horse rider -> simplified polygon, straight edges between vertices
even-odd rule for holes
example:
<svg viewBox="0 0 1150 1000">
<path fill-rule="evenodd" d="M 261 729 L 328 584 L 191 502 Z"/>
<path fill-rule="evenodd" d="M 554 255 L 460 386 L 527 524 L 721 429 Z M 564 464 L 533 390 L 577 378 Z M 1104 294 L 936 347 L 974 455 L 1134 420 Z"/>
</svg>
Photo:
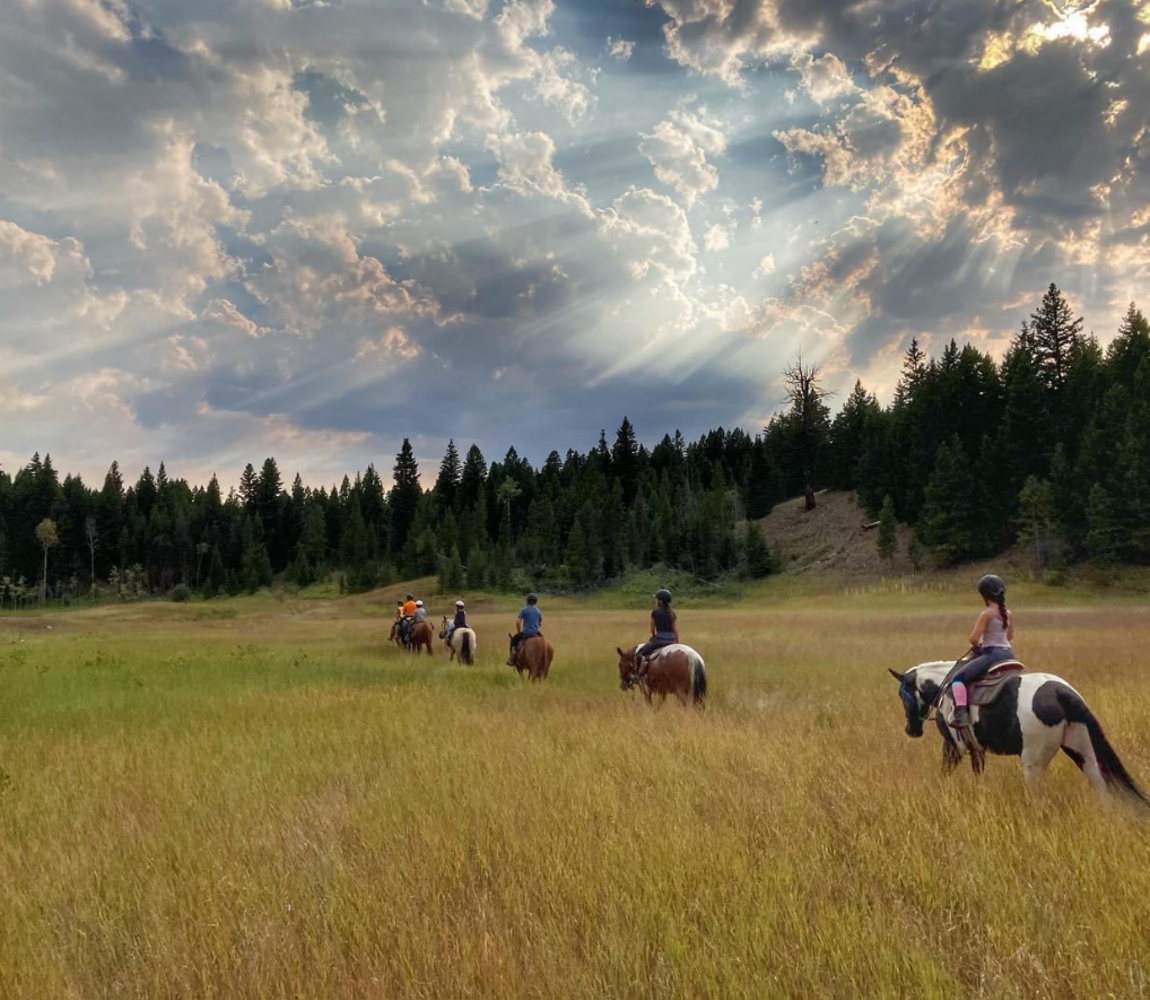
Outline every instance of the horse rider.
<svg viewBox="0 0 1150 1000">
<path fill-rule="evenodd" d="M 650 618 L 650 640 L 639 648 L 636 653 L 635 671 L 638 676 L 643 676 L 647 668 L 648 658 L 657 650 L 680 642 L 676 614 L 671 608 L 672 598 L 671 592 L 665 588 L 661 588 L 654 595 L 655 605 Z"/>
<path fill-rule="evenodd" d="M 402 604 L 400 612 L 400 632 L 405 646 L 409 646 L 410 632 L 417 609 L 417 604 L 413 594 L 408 593 L 405 600 Z"/>
<path fill-rule="evenodd" d="M 417 623 L 425 621 L 427 617 L 427 613 L 422 600 L 416 600 L 416 609 L 414 615 L 414 622 Z"/>
<path fill-rule="evenodd" d="M 446 637 L 446 641 L 450 644 L 454 631 L 459 628 L 467 628 L 468 626 L 465 608 L 465 603 L 462 599 L 455 602 L 455 611 L 454 618 L 448 626 Z"/>
<path fill-rule="evenodd" d="M 953 724 L 957 727 L 970 727 L 967 688 L 983 677 L 993 666 L 1014 657 L 1011 645 L 1013 634 L 1013 615 L 1006 607 L 1004 581 L 997 575 L 987 574 L 978 581 L 977 589 L 986 606 L 977 620 L 969 639 L 974 656 L 956 672 L 951 682 L 951 689 L 955 705 Z"/>
<path fill-rule="evenodd" d="M 508 666 L 515 666 L 515 656 L 520 646 L 531 637 L 540 635 L 543 616 L 541 610 L 537 607 L 538 599 L 536 594 L 530 592 L 526 597 L 526 604 L 518 614 L 516 624 L 517 631 L 511 641 L 510 648 L 510 654 L 507 662 Z"/>
</svg>

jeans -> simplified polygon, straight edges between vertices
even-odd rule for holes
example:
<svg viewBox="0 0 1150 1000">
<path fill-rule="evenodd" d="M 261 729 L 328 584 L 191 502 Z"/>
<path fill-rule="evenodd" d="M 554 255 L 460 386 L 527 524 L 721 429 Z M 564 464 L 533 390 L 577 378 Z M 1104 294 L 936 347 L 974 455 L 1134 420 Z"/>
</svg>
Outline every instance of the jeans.
<svg viewBox="0 0 1150 1000">
<path fill-rule="evenodd" d="M 960 683 L 969 686 L 981 679 L 992 667 L 999 663 L 1013 658 L 1012 648 L 999 646 L 983 648 L 982 653 L 964 665 L 956 674 L 952 680 L 952 684 Z"/>
<path fill-rule="evenodd" d="M 655 651 L 670 645 L 674 644 L 675 640 L 673 636 L 669 637 L 662 637 L 657 635 L 645 644 L 637 651 L 637 655 L 644 658 L 648 657 Z"/>
</svg>

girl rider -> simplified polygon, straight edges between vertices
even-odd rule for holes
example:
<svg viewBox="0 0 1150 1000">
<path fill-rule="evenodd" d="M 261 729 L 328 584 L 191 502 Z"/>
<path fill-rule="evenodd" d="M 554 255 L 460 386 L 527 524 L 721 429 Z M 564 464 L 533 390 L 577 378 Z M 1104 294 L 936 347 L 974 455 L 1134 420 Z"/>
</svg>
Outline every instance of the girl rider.
<svg viewBox="0 0 1150 1000">
<path fill-rule="evenodd" d="M 651 639 L 637 650 L 635 668 L 637 674 L 642 675 L 646 672 L 647 658 L 656 650 L 679 642 L 676 613 L 671 609 L 672 595 L 666 588 L 658 590 L 654 595 L 656 605 L 651 614 L 651 622 L 650 627 Z"/>
<path fill-rule="evenodd" d="M 983 677 L 995 664 L 1014 658 L 1011 645 L 1013 637 L 1013 618 L 1005 603 L 1005 584 L 1001 578 L 993 574 L 984 576 L 978 581 L 977 588 L 987 607 L 979 617 L 971 634 L 970 641 L 974 657 L 956 673 L 952 682 L 952 691 L 955 703 L 954 726 L 966 727 L 970 725 L 967 687 Z"/>
<path fill-rule="evenodd" d="M 448 627 L 446 638 L 449 644 L 455 630 L 462 627 L 464 628 L 468 627 L 466 618 L 465 603 L 462 599 L 455 602 L 455 615 L 453 620 Z"/>
</svg>

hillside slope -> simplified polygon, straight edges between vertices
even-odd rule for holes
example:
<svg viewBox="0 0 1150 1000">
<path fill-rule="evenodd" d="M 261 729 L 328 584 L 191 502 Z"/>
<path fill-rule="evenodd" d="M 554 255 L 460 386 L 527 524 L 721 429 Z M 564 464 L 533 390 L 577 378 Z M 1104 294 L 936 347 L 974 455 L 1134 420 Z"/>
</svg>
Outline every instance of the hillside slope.
<svg viewBox="0 0 1150 1000">
<path fill-rule="evenodd" d="M 824 573 L 869 576 L 909 571 L 910 566 L 905 554 L 911 535 L 910 527 L 899 525 L 898 553 L 893 565 L 880 559 L 877 551 L 878 529 L 864 530 L 863 525 L 873 520 L 858 503 L 856 493 L 845 491 L 827 491 L 818 495 L 816 509 L 806 512 L 802 496 L 779 503 L 759 524 L 770 545 L 782 552 L 784 573 Z"/>
</svg>

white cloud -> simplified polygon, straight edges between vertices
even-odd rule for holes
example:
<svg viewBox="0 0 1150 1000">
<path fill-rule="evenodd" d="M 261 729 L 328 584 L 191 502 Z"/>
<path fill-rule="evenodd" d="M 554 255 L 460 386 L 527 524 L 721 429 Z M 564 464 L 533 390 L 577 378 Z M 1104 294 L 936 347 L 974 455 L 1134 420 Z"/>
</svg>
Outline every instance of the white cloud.
<svg viewBox="0 0 1150 1000">
<path fill-rule="evenodd" d="M 681 194 L 688 206 L 692 206 L 699 196 L 715 189 L 720 181 L 717 168 L 707 160 L 707 156 L 722 156 L 726 150 L 726 139 L 719 122 L 708 116 L 704 108 L 697 113 L 689 110 L 674 111 L 669 118 L 657 124 L 652 132 L 644 134 L 638 148 L 651 163 L 658 179 Z"/>
<path fill-rule="evenodd" d="M 766 277 L 776 272 L 776 263 L 773 253 L 768 253 L 760 259 L 759 263 L 755 269 L 754 274 L 757 277 Z"/>
<path fill-rule="evenodd" d="M 635 46 L 635 42 L 619 38 L 608 37 L 607 42 L 607 50 L 610 57 L 620 62 L 628 62 L 634 53 Z"/>
<path fill-rule="evenodd" d="M 528 197 L 537 195 L 568 204 L 590 218 L 592 211 L 582 191 L 570 189 L 562 174 L 554 165 L 555 144 L 551 137 L 541 131 L 523 134 L 488 135 L 486 142 L 487 148 L 496 155 L 499 163 L 498 180 L 511 190 Z"/>
<path fill-rule="evenodd" d="M 800 73 L 802 88 L 812 100 L 821 105 L 825 105 L 836 99 L 855 94 L 859 89 L 853 81 L 845 64 L 831 52 L 819 57 L 814 57 L 808 53 L 792 56 L 791 68 Z"/>
<path fill-rule="evenodd" d="M 707 251 L 714 252 L 727 249 L 731 243 L 731 228 L 717 223 L 707 229 L 704 235 L 704 247 Z"/>
</svg>

